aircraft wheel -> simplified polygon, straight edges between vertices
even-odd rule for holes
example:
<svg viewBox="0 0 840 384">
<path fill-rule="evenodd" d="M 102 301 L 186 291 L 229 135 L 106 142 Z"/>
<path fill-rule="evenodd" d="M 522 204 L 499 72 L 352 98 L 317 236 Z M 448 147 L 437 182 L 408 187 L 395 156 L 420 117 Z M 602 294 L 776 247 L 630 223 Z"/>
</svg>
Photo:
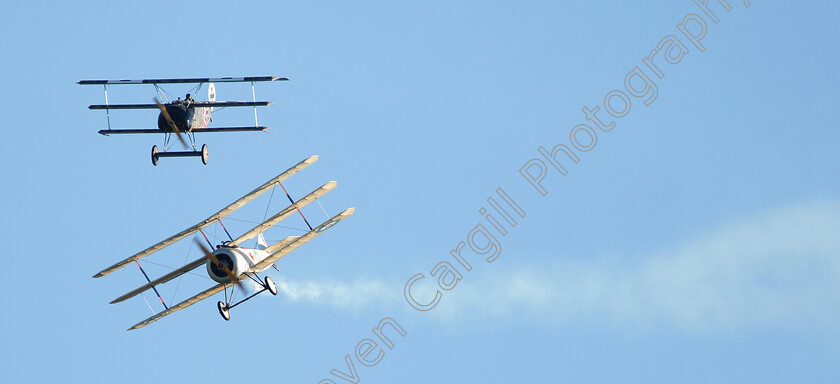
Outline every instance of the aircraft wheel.
<svg viewBox="0 0 840 384">
<path fill-rule="evenodd" d="M 155 145 L 153 145 L 151 153 L 151 158 L 153 166 L 155 166 L 157 165 L 159 161 L 159 157 L 158 155 L 159 151 L 157 146 Z"/>
<path fill-rule="evenodd" d="M 220 300 L 217 304 L 218 309 L 221 315 L 224 319 L 224 320 L 229 321 L 230 319 L 229 309 L 225 303 L 221 301 Z"/>
<path fill-rule="evenodd" d="M 208 148 L 206 144 L 203 144 L 201 150 L 201 159 L 203 164 L 206 165 L 207 165 L 209 158 L 209 152 Z"/>
<path fill-rule="evenodd" d="M 277 296 L 278 292 L 276 285 L 270 277 L 266 276 L 264 280 L 266 286 L 268 290 L 272 295 Z"/>
</svg>

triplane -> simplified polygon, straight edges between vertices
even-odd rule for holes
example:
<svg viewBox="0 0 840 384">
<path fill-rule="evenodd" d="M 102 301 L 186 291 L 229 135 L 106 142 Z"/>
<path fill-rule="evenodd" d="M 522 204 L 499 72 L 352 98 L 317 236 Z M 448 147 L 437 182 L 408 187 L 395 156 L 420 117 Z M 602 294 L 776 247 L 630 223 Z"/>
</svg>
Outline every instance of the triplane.
<svg viewBox="0 0 840 384">
<path fill-rule="evenodd" d="M 103 85 L 105 93 L 105 105 L 90 105 L 89 109 L 106 111 L 107 129 L 98 131 L 101 135 L 127 134 L 164 133 L 164 142 L 162 150 L 154 145 L 151 152 L 152 164 L 156 166 L 162 157 L 200 157 L 203 163 L 207 165 L 209 154 L 207 145 L 202 145 L 200 151 L 196 146 L 195 133 L 216 132 L 268 131 L 268 127 L 259 125 L 257 118 L 257 107 L 272 105 L 271 101 L 256 101 L 254 83 L 259 82 L 288 81 L 286 77 L 258 76 L 253 77 L 189 78 L 167 79 L 119 80 L 82 80 L 77 83 L 83 85 Z M 151 109 L 160 110 L 157 122 L 157 129 L 111 129 L 110 110 Z M 108 104 L 108 86 L 121 84 L 148 84 L 153 85 L 157 93 L 153 104 Z M 207 127 L 212 120 L 211 114 L 214 109 L 226 107 L 254 107 L 254 126 L 224 127 Z M 227 83 L 251 82 L 252 101 L 216 101 L 215 83 Z M 161 88 L 161 84 L 196 84 L 193 93 L 198 93 L 204 84 L 207 84 L 207 101 L 193 101 L 191 94 L 187 94 L 184 99 L 169 100 L 165 91 Z M 173 132 L 183 145 L 186 151 L 169 151 L 170 141 Z M 184 135 L 189 139 L 190 145 L 183 139 Z"/>
<path fill-rule="evenodd" d="M 121 302 L 150 289 L 154 290 L 165 309 L 138 323 L 127 330 L 141 328 L 171 313 L 188 307 L 221 291 L 225 291 L 225 300 L 217 302 L 217 307 L 224 320 L 230 320 L 230 310 L 236 306 L 265 291 L 269 291 L 273 296 L 278 293 L 275 283 L 267 276 L 261 278 L 257 275 L 270 267 L 278 268 L 273 264 L 286 255 L 354 213 L 354 208 L 349 208 L 314 228 L 309 223 L 299 210 L 336 187 L 336 181 L 331 181 L 316 189 L 296 202 L 286 193 L 291 205 L 282 210 L 237 238 L 233 238 L 221 222 L 222 219 L 262 194 L 278 185 L 285 190 L 281 183 L 289 177 L 310 165 L 319 158 L 316 154 L 297 164 L 206 219 L 146 249 L 95 274 L 94 278 L 105 276 L 134 262 L 140 269 L 147 283 L 113 300 L 111 304 Z M 211 249 L 213 245 L 204 233 L 203 229 L 217 222 L 222 225 L 230 240 L 220 243 L 211 251 L 196 240 L 203 252 L 203 256 L 154 280 L 150 280 L 138 261 L 197 232 L 201 232 Z M 167 306 L 156 287 L 200 267 L 205 264 L 210 278 L 219 283 L 173 306 Z M 300 213 L 310 230 L 302 236 L 290 236 L 274 244 L 269 246 L 261 233 L 290 216 L 296 212 Z M 234 291 L 237 286 L 244 291 L 241 283 L 246 280 L 253 280 L 261 289 L 233 304 Z M 242 248 L 240 244 L 255 237 L 258 239 L 256 248 Z"/>
</svg>

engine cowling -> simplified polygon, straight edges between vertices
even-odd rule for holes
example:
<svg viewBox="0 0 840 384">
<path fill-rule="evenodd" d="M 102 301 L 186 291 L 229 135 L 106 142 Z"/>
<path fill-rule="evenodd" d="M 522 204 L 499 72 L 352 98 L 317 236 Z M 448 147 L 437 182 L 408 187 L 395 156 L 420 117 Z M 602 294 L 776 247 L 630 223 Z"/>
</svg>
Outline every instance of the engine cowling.
<svg viewBox="0 0 840 384">
<path fill-rule="evenodd" d="M 231 279 L 224 271 L 223 266 L 233 272 L 234 276 L 239 277 L 244 273 L 248 271 L 250 266 L 241 251 L 235 248 L 218 248 L 213 253 L 219 261 L 219 265 L 210 260 L 207 261 L 207 272 L 214 281 L 221 283 L 230 283 Z"/>
<path fill-rule="evenodd" d="M 188 113 L 182 106 L 169 104 L 165 107 L 170 117 L 176 125 L 180 132 L 188 132 L 190 129 L 190 125 Z M 164 132 L 173 132 L 168 122 L 161 112 L 158 117 L 158 128 Z"/>
</svg>

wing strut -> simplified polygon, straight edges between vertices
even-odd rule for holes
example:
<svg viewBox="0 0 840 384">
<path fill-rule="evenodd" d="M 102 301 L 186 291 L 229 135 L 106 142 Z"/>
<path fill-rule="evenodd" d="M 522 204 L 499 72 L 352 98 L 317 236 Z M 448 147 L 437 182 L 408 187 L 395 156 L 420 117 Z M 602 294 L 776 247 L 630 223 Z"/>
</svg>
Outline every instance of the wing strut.
<svg viewBox="0 0 840 384">
<path fill-rule="evenodd" d="M 169 309 L 168 307 L 157 290 L 155 285 L 152 285 L 152 288 L 167 311 Z M 134 261 L 146 279 L 149 284 L 151 284 L 151 280 L 150 279 L 137 260 Z"/>
<path fill-rule="evenodd" d="M 311 231 L 313 229 L 306 218 L 305 217 L 299 207 L 296 207 L 296 209 L 303 219 Z M 278 182 L 278 183 L 284 191 L 288 199 L 292 205 L 296 204 L 287 191 L 283 186 L 281 182 Z"/>
<path fill-rule="evenodd" d="M 199 229 L 200 232 L 207 242 L 211 248 L 213 248 L 213 244 L 212 243 L 203 231 L 203 229 Z"/>
<path fill-rule="evenodd" d="M 218 218 L 217 220 L 224 230 L 225 232 L 228 236 L 231 242 L 233 239 L 231 235 L 224 225 L 221 221 L 221 218 Z M 212 249 L 212 244 L 211 247 Z"/>
<path fill-rule="evenodd" d="M 250 84 L 251 84 L 252 94 L 252 99 L 255 103 L 256 102 L 255 91 L 254 81 L 251 81 Z M 257 127 L 259 126 L 257 116 L 257 107 L 255 106 L 252 108 L 254 109 L 255 123 L 255 127 Z"/>
<path fill-rule="evenodd" d="M 105 96 L 106 114 L 107 124 L 108 130 L 111 130 L 110 119 L 110 111 L 108 107 L 109 106 L 108 95 L 108 87 L 107 83 L 103 84 Z"/>
</svg>

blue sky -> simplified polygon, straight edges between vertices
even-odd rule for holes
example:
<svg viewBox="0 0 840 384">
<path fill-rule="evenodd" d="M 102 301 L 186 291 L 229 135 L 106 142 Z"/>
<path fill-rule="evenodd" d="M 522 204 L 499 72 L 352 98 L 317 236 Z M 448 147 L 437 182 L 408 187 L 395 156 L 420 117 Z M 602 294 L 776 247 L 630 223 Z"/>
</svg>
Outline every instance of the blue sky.
<svg viewBox="0 0 840 384">
<path fill-rule="evenodd" d="M 11 380 L 42 382 L 58 380 L 144 382 L 155 380 L 219 382 L 250 378 L 274 382 L 347 382 L 330 371 L 348 372 L 347 355 L 360 383 L 493 382 L 838 382 L 839 365 L 840 211 L 840 134 L 831 112 L 838 102 L 837 5 L 822 1 L 806 3 L 731 0 L 729 13 L 712 1 L 716 24 L 691 1 L 646 0 L 634 2 L 359 2 L 143 2 L 139 3 L 51 2 L 8 4 L 0 17 L 5 137 L 2 229 L 7 239 L 7 293 L 0 319 L 0 366 Z M 280 261 L 270 275 L 282 289 L 279 297 L 261 297 L 234 309 L 230 323 L 219 318 L 212 298 L 136 332 L 124 329 L 152 314 L 142 296 L 113 306 L 111 300 L 143 283 L 134 266 L 100 279 L 89 277 L 99 270 L 193 224 L 312 153 L 321 160 L 284 184 L 295 198 L 336 179 L 339 187 L 303 212 L 317 223 L 353 205 L 357 214 Z M 99 136 L 106 117 L 86 105 L 103 103 L 102 88 L 78 86 L 78 79 L 285 75 L 292 81 L 257 85 L 257 98 L 276 102 L 258 113 L 271 132 L 197 136 L 210 147 L 210 164 L 203 167 L 197 159 L 164 159 L 153 168 L 147 154 L 162 136 Z M 394 348 L 377 346 L 385 355 L 374 367 L 363 366 L 355 349 L 384 318 L 393 318 L 406 332 L 404 338 L 390 332 Z M 499 256 L 490 264 L 465 245 L 468 272 L 449 254 L 480 224 L 494 237 Z M 235 213 L 225 224 L 237 233 L 284 205 L 278 190 Z M 151 256 L 143 267 L 155 276 L 198 256 L 189 240 Z M 199 273 L 160 286 L 166 301 L 177 302 L 213 283 Z M 658 58 L 661 78 L 643 60 L 670 34 L 688 50 L 675 65 Z M 624 78 L 637 67 L 656 85 L 656 99 L 631 95 Z M 113 112 L 112 126 L 137 129 L 155 124 L 155 112 Z M 110 87 L 111 102 L 149 102 L 155 93 L 151 87 Z M 563 177 L 537 149 L 566 145 L 581 159 L 576 164 L 558 154 L 568 173 Z M 677 27 L 691 13 L 706 23 L 702 53 Z M 446 260 L 462 277 L 450 291 L 438 288 L 430 271 Z M 430 302 L 438 289 L 442 299 L 430 311 L 417 311 L 405 300 L 405 283 L 418 274 L 425 276 L 410 289 L 417 302 Z M 519 171 L 533 158 L 545 164 L 542 196 Z M 604 97 L 621 90 L 631 109 L 623 118 L 607 114 Z M 251 112 L 227 109 L 213 115 L 218 125 L 250 124 Z M 251 96 L 247 85 L 217 84 L 218 99 L 245 100 Z M 268 233 L 269 241 L 301 233 L 305 226 L 296 216 Z M 616 123 L 607 133 L 588 120 L 581 109 L 597 107 L 599 117 Z M 518 221 L 514 228 L 488 204 L 492 196 Z M 526 214 L 518 217 L 495 191 L 501 187 Z M 577 149 L 569 132 L 586 123 L 598 142 L 579 132 Z M 484 216 L 489 213 L 508 231 L 503 237 Z M 189 87 L 166 87 L 175 96 Z M 487 245 L 480 234 L 472 246 Z M 144 295 L 155 310 L 156 297 Z M 640 76 L 629 83 L 641 89 Z M 613 98 L 614 113 L 623 105 Z"/>
</svg>

